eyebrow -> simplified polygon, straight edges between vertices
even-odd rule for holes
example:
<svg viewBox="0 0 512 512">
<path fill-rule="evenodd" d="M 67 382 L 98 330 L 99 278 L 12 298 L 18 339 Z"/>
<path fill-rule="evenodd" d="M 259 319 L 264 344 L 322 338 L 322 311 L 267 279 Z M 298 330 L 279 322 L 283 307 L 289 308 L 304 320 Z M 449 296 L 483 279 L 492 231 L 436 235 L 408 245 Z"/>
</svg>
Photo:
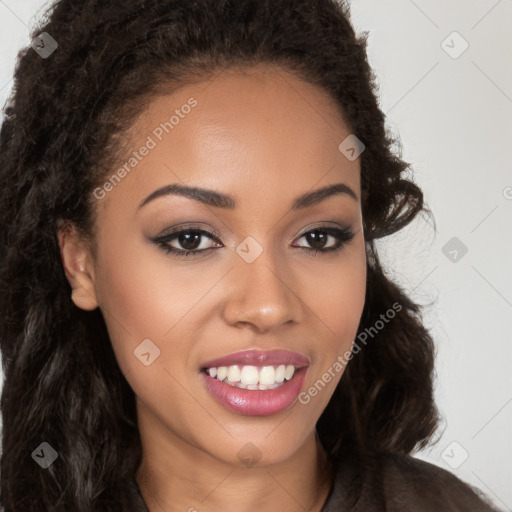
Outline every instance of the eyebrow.
<svg viewBox="0 0 512 512">
<path fill-rule="evenodd" d="M 174 195 L 183 196 L 200 202 L 206 205 L 218 208 L 230 209 L 231 210 L 236 208 L 236 201 L 232 196 L 211 190 L 198 187 L 193 187 L 176 184 L 170 184 L 155 190 L 139 203 L 137 210 L 152 201 L 163 196 Z M 294 199 L 291 206 L 291 210 L 300 210 L 314 205 L 326 199 L 335 195 L 344 194 L 358 201 L 356 193 L 348 186 L 342 183 L 327 186 L 304 194 Z"/>
</svg>

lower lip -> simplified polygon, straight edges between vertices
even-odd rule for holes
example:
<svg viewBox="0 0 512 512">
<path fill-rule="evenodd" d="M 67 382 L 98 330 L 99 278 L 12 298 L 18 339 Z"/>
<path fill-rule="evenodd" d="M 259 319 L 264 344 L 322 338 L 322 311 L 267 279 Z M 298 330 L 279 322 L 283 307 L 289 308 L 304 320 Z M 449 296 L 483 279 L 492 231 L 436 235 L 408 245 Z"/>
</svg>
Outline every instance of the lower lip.
<svg viewBox="0 0 512 512">
<path fill-rule="evenodd" d="M 294 403 L 298 396 L 302 388 L 304 381 L 307 368 L 303 367 L 295 371 L 293 377 L 278 388 L 270 390 L 248 390 L 234 387 L 217 380 L 202 372 L 203 379 L 208 390 L 219 403 L 232 411 L 242 415 L 257 416 L 266 416 L 278 413 L 284 410 Z"/>
</svg>

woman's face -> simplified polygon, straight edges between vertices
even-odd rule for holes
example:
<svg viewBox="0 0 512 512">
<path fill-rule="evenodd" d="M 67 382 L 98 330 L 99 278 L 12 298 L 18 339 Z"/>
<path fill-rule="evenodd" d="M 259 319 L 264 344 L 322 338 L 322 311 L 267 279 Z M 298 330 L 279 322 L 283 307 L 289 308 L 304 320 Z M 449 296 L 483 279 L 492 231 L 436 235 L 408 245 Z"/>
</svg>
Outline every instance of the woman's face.
<svg viewBox="0 0 512 512">
<path fill-rule="evenodd" d="M 220 460 L 239 464 L 252 457 L 263 464 L 287 460 L 312 433 L 340 378 L 355 336 L 365 300 L 366 258 L 361 212 L 359 159 L 348 159 L 337 147 L 351 134 L 331 99 L 321 90 L 276 67 L 257 67 L 245 76 L 225 72 L 211 80 L 185 87 L 171 95 L 155 97 L 127 135 L 131 155 L 109 174 L 105 185 L 96 190 L 98 213 L 96 231 L 98 251 L 92 267 L 92 292 L 104 316 L 119 365 L 135 393 L 141 430 L 162 449 L 178 444 Z M 153 193 L 171 185 L 202 189 L 192 194 Z M 314 193 L 333 185 L 339 185 L 336 193 Z M 192 251 L 188 256 L 176 255 L 173 250 Z M 219 380 L 224 374 L 231 384 Z M 172 237 L 171 231 L 186 231 Z M 339 250 L 320 251 L 339 246 Z"/>
</svg>

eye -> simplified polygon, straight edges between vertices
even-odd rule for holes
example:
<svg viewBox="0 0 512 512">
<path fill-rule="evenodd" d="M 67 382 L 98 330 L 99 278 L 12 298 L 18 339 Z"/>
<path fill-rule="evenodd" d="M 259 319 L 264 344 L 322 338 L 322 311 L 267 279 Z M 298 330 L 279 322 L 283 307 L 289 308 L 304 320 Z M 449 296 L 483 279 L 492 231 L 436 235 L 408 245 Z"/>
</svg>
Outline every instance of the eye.
<svg viewBox="0 0 512 512">
<path fill-rule="evenodd" d="M 314 255 L 319 252 L 324 253 L 340 250 L 343 246 L 349 242 L 354 238 L 355 234 L 350 228 L 335 228 L 331 226 L 318 226 L 313 229 L 308 231 L 302 235 L 299 239 L 304 238 L 311 247 L 300 247 Z M 334 244 L 328 247 L 326 247 L 328 239 L 330 238 L 334 240 Z"/>
<path fill-rule="evenodd" d="M 218 241 L 220 234 L 214 231 L 209 231 L 201 228 L 185 227 L 162 236 L 150 240 L 160 246 L 167 254 L 172 253 L 178 256 L 184 256 L 197 255 L 215 247 L 205 247 L 201 238 L 209 238 Z M 177 243 L 181 248 L 171 245 L 171 242 Z"/>
<path fill-rule="evenodd" d="M 200 228 L 188 226 L 159 237 L 149 239 L 164 250 L 167 254 L 171 253 L 177 256 L 195 256 L 215 248 L 217 248 L 204 243 L 204 238 L 208 238 L 215 241 L 222 246 L 219 233 L 215 231 L 210 231 Z M 294 246 L 311 254 L 324 253 L 340 250 L 344 245 L 352 240 L 355 235 L 350 228 L 335 228 L 331 226 L 318 226 L 301 235 L 297 240 L 304 238 L 311 247 Z M 325 247 L 330 238 L 335 242 L 330 246 Z M 177 248 L 174 244 L 181 246 Z"/>
</svg>

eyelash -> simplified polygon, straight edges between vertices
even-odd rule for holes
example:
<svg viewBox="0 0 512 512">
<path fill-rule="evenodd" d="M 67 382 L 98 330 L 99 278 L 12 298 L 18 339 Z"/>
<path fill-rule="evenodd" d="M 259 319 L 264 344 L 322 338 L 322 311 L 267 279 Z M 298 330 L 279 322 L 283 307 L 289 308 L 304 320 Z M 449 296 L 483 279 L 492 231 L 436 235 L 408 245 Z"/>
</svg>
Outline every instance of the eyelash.
<svg viewBox="0 0 512 512">
<path fill-rule="evenodd" d="M 220 236 L 218 232 L 195 228 L 188 227 L 175 231 L 163 236 L 149 239 L 168 254 L 171 253 L 179 257 L 185 257 L 194 256 L 215 248 L 215 247 L 199 250 L 182 250 L 169 246 L 169 242 L 177 238 L 184 233 L 193 233 L 207 236 L 217 241 Z M 325 249 L 318 249 L 303 247 L 298 247 L 314 256 L 319 252 L 324 254 L 330 252 L 336 252 L 340 250 L 355 237 L 355 233 L 349 228 L 340 229 L 329 226 L 318 226 L 308 231 L 297 237 L 299 239 L 312 232 L 319 232 L 336 237 L 338 241 L 335 246 Z"/>
</svg>

